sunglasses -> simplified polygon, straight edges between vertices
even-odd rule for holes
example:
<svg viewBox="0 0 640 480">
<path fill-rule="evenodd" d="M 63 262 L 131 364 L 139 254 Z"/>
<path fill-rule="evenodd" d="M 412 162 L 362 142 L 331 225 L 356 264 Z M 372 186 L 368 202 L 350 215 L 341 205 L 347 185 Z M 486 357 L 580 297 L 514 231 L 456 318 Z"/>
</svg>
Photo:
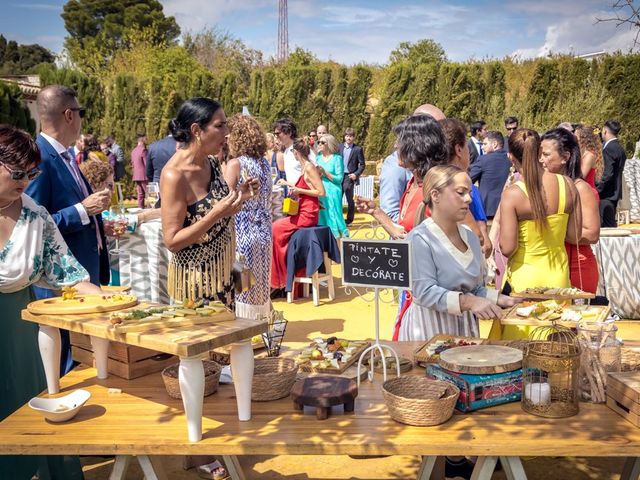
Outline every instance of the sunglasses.
<svg viewBox="0 0 640 480">
<path fill-rule="evenodd" d="M 506 128 L 506 130 L 510 132 L 514 131 L 518 129 L 518 127 L 512 127 L 510 128 Z"/>
<path fill-rule="evenodd" d="M 323 140 L 321 140 L 317 142 L 317 144 L 322 145 L 328 144 L 327 143 L 327 142 Z"/>
<path fill-rule="evenodd" d="M 37 168 L 35 168 L 29 171 L 21 170 L 13 170 L 4 163 L 0 161 L 0 163 L 10 174 L 10 178 L 15 181 L 22 181 L 25 177 L 30 181 L 34 179 L 40 175 L 41 171 Z"/>
<path fill-rule="evenodd" d="M 308 136 L 313 137 L 317 137 L 317 134 L 311 134 Z"/>
<path fill-rule="evenodd" d="M 80 118 L 84 118 L 86 111 L 85 107 L 71 107 L 66 109 L 62 112 L 63 114 L 68 110 L 73 111 L 77 111 L 80 117 Z"/>
</svg>

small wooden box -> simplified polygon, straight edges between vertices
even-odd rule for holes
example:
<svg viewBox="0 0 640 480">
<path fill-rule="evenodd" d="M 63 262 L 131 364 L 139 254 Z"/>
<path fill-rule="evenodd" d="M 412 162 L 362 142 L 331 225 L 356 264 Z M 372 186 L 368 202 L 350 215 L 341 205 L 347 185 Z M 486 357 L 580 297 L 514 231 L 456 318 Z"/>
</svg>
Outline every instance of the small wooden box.
<svg viewBox="0 0 640 480">
<path fill-rule="evenodd" d="M 157 372 L 178 361 L 177 357 L 152 350 L 111 341 L 109 345 L 107 371 L 109 373 L 129 380 Z M 74 360 L 89 366 L 94 366 L 93 352 L 89 336 L 75 332 L 70 332 L 70 337 L 72 348 L 72 356 Z"/>
<path fill-rule="evenodd" d="M 631 372 L 609 373 L 607 380 L 607 406 L 627 420 L 640 428 L 640 372 Z"/>
</svg>

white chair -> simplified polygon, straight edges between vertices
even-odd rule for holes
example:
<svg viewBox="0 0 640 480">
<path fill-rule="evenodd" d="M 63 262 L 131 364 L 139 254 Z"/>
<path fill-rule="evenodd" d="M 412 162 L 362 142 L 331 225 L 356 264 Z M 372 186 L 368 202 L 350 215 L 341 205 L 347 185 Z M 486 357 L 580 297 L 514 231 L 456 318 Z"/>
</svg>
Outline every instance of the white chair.
<svg viewBox="0 0 640 480">
<path fill-rule="evenodd" d="M 293 294 L 295 290 L 297 282 L 303 284 L 303 296 L 308 298 L 309 292 L 309 285 L 311 285 L 313 301 L 314 306 L 319 306 L 319 298 L 320 282 L 326 282 L 328 292 L 329 300 L 335 300 L 335 291 L 333 278 L 331 270 L 331 260 L 326 251 L 324 254 L 324 259 L 325 273 L 320 273 L 317 271 L 310 277 L 301 277 L 295 276 L 293 284 L 292 291 L 287 292 L 287 303 L 293 303 Z"/>
</svg>

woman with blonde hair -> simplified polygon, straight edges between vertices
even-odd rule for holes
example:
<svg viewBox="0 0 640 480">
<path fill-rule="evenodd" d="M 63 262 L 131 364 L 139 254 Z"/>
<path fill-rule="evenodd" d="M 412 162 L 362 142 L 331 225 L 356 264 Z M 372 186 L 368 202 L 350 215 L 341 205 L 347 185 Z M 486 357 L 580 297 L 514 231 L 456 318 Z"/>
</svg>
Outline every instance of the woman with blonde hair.
<svg viewBox="0 0 640 480">
<path fill-rule="evenodd" d="M 604 169 L 602 151 L 602 143 L 593 126 L 585 125 L 581 125 L 575 131 L 575 135 L 577 139 L 581 154 L 580 165 L 581 176 L 589 185 L 595 189 L 596 181 L 600 180 Z"/>
<path fill-rule="evenodd" d="M 471 201 L 471 180 L 467 173 L 458 166 L 450 165 L 433 166 L 426 174 L 423 185 L 424 202 L 431 212 L 431 216 L 413 228 L 407 237 L 412 249 L 411 261 L 412 275 L 411 293 L 413 301 L 405 313 L 399 332 L 399 340 L 426 340 L 438 334 L 479 336 L 478 317 L 484 319 L 500 318 L 501 308 L 513 306 L 517 301 L 484 286 L 483 255 L 478 237 L 467 227 L 460 224 L 468 214 Z"/>
<path fill-rule="evenodd" d="M 349 232 L 343 216 L 342 205 L 342 183 L 344 175 L 344 162 L 342 157 L 337 153 L 339 150 L 339 144 L 333 135 L 326 134 L 321 136 L 317 143 L 316 164 L 324 185 L 325 195 L 321 200 L 322 208 L 319 214 L 318 225 L 324 225 L 329 226 L 333 234 L 336 238 L 349 236 Z"/>
<path fill-rule="evenodd" d="M 236 294 L 236 315 L 245 318 L 255 318 L 269 314 L 271 309 L 269 284 L 270 280 L 272 237 L 271 197 L 272 187 L 269 162 L 264 157 L 267 147 L 266 138 L 261 126 L 253 117 L 237 114 L 229 119 L 230 134 L 227 140 L 231 158 L 228 162 L 224 175 L 228 185 L 233 189 L 242 184 L 247 177 L 257 178 L 258 187 L 244 203 L 240 211 L 235 214 L 236 238 L 236 257 L 244 256 L 246 266 L 250 268 L 255 276 L 256 282 L 249 290 Z"/>
</svg>

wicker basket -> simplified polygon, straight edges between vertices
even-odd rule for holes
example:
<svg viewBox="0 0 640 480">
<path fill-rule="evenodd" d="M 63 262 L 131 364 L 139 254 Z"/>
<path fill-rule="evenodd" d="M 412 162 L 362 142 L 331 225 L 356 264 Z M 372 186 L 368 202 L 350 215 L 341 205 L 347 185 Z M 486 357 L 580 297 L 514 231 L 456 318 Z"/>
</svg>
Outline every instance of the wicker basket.
<svg viewBox="0 0 640 480">
<path fill-rule="evenodd" d="M 409 375 L 395 378 L 386 381 L 383 385 L 383 396 L 391 417 L 397 422 L 417 426 L 432 426 L 446 422 L 452 415 L 460 390 L 455 385 L 439 380 L 432 380 L 425 377 Z"/>
<path fill-rule="evenodd" d="M 255 359 L 252 392 L 252 401 L 270 401 L 283 398 L 289 395 L 292 387 L 296 380 L 296 375 L 298 371 L 298 366 L 293 359 L 274 357 Z"/>
<path fill-rule="evenodd" d="M 216 362 L 208 360 L 203 360 L 203 364 L 205 375 L 204 397 L 208 396 L 217 391 L 222 367 Z M 162 378 L 169 396 L 175 399 L 182 399 L 180 389 L 178 376 L 179 364 L 175 364 L 165 368 L 162 372 Z"/>
</svg>

